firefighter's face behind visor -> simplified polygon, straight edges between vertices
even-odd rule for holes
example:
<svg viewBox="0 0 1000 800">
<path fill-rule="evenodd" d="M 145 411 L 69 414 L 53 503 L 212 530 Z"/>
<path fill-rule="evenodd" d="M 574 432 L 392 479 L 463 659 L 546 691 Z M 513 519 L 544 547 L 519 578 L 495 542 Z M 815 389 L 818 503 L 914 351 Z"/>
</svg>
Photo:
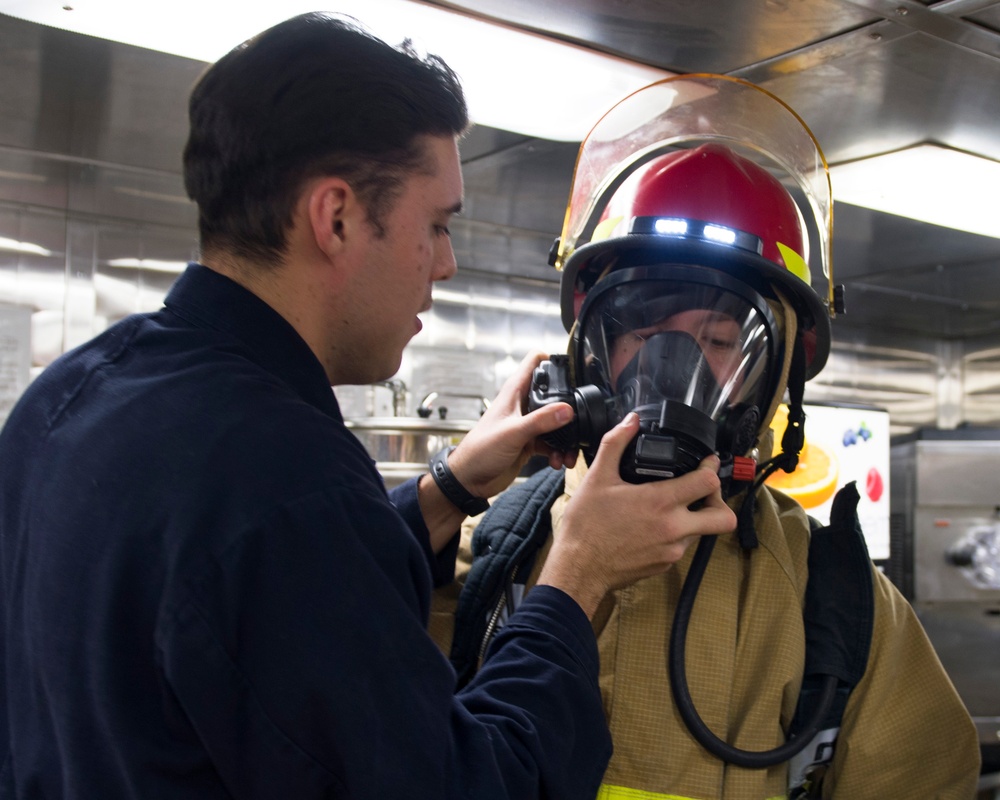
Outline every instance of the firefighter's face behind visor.
<svg viewBox="0 0 1000 800">
<path fill-rule="evenodd" d="M 583 306 L 571 347 L 572 367 L 577 384 L 597 387 L 605 405 L 607 425 L 613 425 L 632 410 L 640 416 L 641 430 L 635 444 L 635 468 L 623 464 L 622 475 L 637 480 L 651 480 L 690 471 L 708 454 L 743 455 L 753 446 L 762 408 L 768 407 L 778 365 L 778 330 L 766 301 L 753 289 L 720 273 L 691 267 L 639 267 L 613 273 L 595 284 Z M 596 452 L 596 442 L 582 442 L 588 459 Z"/>
<path fill-rule="evenodd" d="M 643 370 L 641 365 L 650 363 L 650 352 L 672 346 L 664 343 L 675 342 L 673 348 L 685 354 L 697 364 L 696 370 L 707 366 L 711 373 L 711 381 L 706 373 L 703 383 L 712 387 L 713 394 L 720 397 L 722 388 L 734 382 L 737 389 L 743 384 L 743 345 L 746 340 L 743 325 L 734 317 L 724 311 L 700 308 L 691 308 L 674 312 L 652 324 L 616 336 L 612 339 L 609 357 L 609 372 L 612 384 L 618 386 L 623 372 L 633 375 Z M 641 357 L 640 352 L 651 338 L 655 344 Z M 698 345 L 700 352 L 690 347 L 692 342 Z M 671 336 L 663 336 L 659 334 L 676 334 Z"/>
</svg>

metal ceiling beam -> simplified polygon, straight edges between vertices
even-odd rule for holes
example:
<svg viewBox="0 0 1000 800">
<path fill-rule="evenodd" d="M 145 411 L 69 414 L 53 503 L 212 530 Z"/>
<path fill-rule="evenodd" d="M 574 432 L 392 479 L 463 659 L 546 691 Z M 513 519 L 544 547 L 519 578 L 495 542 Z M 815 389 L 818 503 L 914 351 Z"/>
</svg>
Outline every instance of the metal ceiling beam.
<svg viewBox="0 0 1000 800">
<path fill-rule="evenodd" d="M 765 83 L 771 79 L 805 71 L 827 63 L 853 55 L 863 50 L 911 35 L 913 30 L 883 20 L 835 36 L 732 71 L 728 74 L 759 84 Z"/>
<path fill-rule="evenodd" d="M 995 59 L 1000 59 L 1000 35 L 974 23 L 956 17 L 958 13 L 966 14 L 983 8 L 968 9 L 969 3 L 942 3 L 930 8 L 912 0 L 844 0 L 850 4 L 876 14 L 896 24 Z"/>
</svg>

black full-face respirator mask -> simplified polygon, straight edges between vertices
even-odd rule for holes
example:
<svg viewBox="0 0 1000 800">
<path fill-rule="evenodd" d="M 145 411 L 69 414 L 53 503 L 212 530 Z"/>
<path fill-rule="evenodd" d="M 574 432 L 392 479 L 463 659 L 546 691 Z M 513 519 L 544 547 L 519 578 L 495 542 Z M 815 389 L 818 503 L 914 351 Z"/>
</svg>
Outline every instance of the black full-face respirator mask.
<svg viewBox="0 0 1000 800">
<path fill-rule="evenodd" d="M 623 455 L 619 471 L 624 480 L 634 483 L 671 478 L 693 471 L 704 458 L 714 453 L 720 456 L 724 495 L 734 478 L 741 482 L 753 479 L 754 462 L 744 458 L 754 445 L 763 414 L 771 400 L 780 370 L 782 337 L 766 299 L 749 285 L 717 270 L 684 265 L 662 264 L 626 267 L 613 271 L 593 285 L 582 305 L 567 356 L 554 356 L 534 370 L 528 404 L 531 409 L 555 402 L 568 402 L 576 413 L 573 422 L 547 436 L 546 442 L 565 453 L 581 449 L 588 464 L 592 463 L 602 436 L 632 411 L 638 415 L 641 428 Z"/>
</svg>

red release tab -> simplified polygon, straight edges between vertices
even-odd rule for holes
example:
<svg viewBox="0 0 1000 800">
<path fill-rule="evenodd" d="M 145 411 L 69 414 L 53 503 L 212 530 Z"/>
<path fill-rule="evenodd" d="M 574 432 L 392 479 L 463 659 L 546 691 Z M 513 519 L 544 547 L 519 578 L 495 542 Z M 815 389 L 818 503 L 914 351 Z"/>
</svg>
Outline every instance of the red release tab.
<svg viewBox="0 0 1000 800">
<path fill-rule="evenodd" d="M 756 471 L 756 461 L 752 458 L 740 456 L 734 456 L 733 461 L 733 470 L 732 477 L 734 481 L 745 482 L 753 481 Z"/>
</svg>

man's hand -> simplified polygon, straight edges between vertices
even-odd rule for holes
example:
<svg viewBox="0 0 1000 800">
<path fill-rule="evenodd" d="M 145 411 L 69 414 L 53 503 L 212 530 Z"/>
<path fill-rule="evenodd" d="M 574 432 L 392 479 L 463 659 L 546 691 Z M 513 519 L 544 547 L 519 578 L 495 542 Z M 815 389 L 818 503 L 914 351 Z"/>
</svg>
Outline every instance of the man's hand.
<svg viewBox="0 0 1000 800">
<path fill-rule="evenodd" d="M 604 436 L 593 464 L 570 501 L 538 582 L 560 588 L 574 598 L 591 618 L 607 591 L 665 571 L 682 557 L 687 548 L 702 535 L 730 533 L 736 528 L 736 517 L 721 498 L 717 456 L 708 457 L 693 471 L 678 478 L 634 485 L 620 479 L 619 464 L 625 448 L 639 430 L 638 418 L 633 413 Z M 697 511 L 690 508 L 698 501 Z"/>
<path fill-rule="evenodd" d="M 458 480 L 473 494 L 482 497 L 492 497 L 507 488 L 530 457 L 536 454 L 547 455 L 551 467 L 573 466 L 577 453 L 567 454 L 560 453 L 536 438 L 572 422 L 573 408 L 565 403 L 553 403 L 527 414 L 524 409 L 533 371 L 548 355 L 535 351 L 524 358 L 516 371 L 504 384 L 492 405 L 449 457 L 449 465 Z"/>
<path fill-rule="evenodd" d="M 550 404 L 529 414 L 524 409 L 533 371 L 548 355 L 535 351 L 524 358 L 516 371 L 505 383 L 491 406 L 448 458 L 448 465 L 457 481 L 475 496 L 486 498 L 494 496 L 507 488 L 530 457 L 535 454 L 547 455 L 551 467 L 574 466 L 576 454 L 561 454 L 537 439 L 540 435 L 556 430 L 574 419 L 571 405 L 564 403 Z M 452 537 L 464 518 L 463 514 L 443 496 L 431 477 L 425 474 L 419 483 L 419 501 L 424 518 L 431 535 L 431 548 L 438 553 Z"/>
</svg>

